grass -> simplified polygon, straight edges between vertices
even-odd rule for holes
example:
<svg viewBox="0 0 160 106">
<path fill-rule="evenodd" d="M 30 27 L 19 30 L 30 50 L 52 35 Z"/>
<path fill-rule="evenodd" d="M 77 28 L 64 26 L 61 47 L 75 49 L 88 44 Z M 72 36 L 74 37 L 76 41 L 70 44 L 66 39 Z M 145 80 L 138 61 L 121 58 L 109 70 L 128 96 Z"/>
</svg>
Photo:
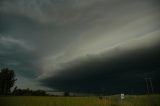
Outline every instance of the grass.
<svg viewBox="0 0 160 106">
<path fill-rule="evenodd" d="M 160 106 L 160 95 L 149 95 L 131 96 L 125 96 L 125 99 L 121 101 L 119 95 L 114 95 L 116 96 L 109 96 L 102 98 L 104 99 L 99 99 L 99 98 L 95 96 L 96 97 L 60 97 L 38 96 L 18 96 L 0 97 L 0 106 Z"/>
</svg>

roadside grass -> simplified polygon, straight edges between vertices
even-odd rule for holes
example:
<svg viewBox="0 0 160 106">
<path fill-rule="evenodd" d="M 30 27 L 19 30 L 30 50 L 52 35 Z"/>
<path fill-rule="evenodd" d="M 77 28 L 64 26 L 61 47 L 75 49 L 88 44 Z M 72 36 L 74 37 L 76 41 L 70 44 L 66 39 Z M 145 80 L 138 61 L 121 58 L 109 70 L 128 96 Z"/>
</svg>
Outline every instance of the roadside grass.
<svg viewBox="0 0 160 106">
<path fill-rule="evenodd" d="M 160 106 L 160 95 L 137 95 L 139 96 L 133 95 L 126 95 L 124 100 L 122 100 L 120 99 L 120 95 L 116 95 L 112 96 L 107 96 L 100 99 L 96 96 L 84 97 L 60 97 L 42 96 L 10 96 L 0 97 L 0 106 Z"/>
</svg>

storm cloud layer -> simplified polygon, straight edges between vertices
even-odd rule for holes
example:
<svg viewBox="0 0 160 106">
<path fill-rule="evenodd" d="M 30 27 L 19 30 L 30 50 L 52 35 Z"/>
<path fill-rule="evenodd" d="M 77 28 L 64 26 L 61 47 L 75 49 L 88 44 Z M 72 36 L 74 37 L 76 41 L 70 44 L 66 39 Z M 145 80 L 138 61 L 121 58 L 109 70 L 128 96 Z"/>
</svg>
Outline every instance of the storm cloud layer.
<svg viewBox="0 0 160 106">
<path fill-rule="evenodd" d="M 160 60 L 159 62 L 160 56 L 159 43 L 155 43 L 157 44 L 155 45 L 144 47 L 138 47 L 133 49 L 120 47 L 117 47 L 113 49 L 103 53 L 96 55 L 88 55 L 84 57 L 71 61 L 65 64 L 61 64 L 61 68 L 57 70 L 53 73 L 43 80 L 42 81 L 44 85 L 58 89 L 63 91 L 67 90 L 68 91 L 76 92 L 97 93 L 101 93 L 114 94 L 122 92 L 129 93 L 146 93 L 147 91 L 146 87 L 145 78 L 152 78 L 153 83 L 155 92 L 159 92 L 160 87 L 159 86 L 160 77 L 159 79 L 160 71 L 160 66 L 159 68 Z"/>
<path fill-rule="evenodd" d="M 80 92 L 92 92 L 94 93 L 104 91 L 108 93 L 132 92 L 139 93 L 146 93 L 145 81 L 144 78 L 152 78 L 154 88 L 156 92 L 160 92 L 160 88 L 158 85 L 160 74 L 160 59 L 159 55 L 160 35 L 160 25 L 159 21 L 160 17 L 160 2 L 157 0 L 65 0 L 0 0 L 0 66 L 12 68 L 16 71 L 17 76 L 20 80 L 17 85 L 24 88 L 28 87 L 36 89 L 55 89 L 63 91 Z"/>
</svg>

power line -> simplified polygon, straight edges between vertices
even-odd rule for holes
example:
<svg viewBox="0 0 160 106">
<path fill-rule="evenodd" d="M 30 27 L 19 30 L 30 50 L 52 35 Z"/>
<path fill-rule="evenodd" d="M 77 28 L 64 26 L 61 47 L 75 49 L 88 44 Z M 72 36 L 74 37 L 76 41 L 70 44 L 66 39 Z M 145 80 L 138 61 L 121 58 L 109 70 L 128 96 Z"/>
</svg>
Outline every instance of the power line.
<svg viewBox="0 0 160 106">
<path fill-rule="evenodd" d="M 146 85 L 147 89 L 147 94 L 154 93 L 153 85 L 152 82 L 152 78 L 145 78 Z"/>
</svg>

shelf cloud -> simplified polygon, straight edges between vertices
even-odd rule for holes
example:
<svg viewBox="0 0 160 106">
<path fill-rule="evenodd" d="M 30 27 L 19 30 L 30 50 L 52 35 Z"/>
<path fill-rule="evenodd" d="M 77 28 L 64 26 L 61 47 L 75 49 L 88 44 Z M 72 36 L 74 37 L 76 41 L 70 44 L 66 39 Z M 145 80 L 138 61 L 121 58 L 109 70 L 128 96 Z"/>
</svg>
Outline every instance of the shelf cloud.
<svg viewBox="0 0 160 106">
<path fill-rule="evenodd" d="M 67 90 L 73 92 L 88 92 L 97 93 L 105 90 L 108 94 L 133 91 L 141 93 L 145 93 L 145 82 L 144 78 L 149 77 L 153 78 L 153 83 L 155 87 L 155 92 L 160 92 L 160 88 L 158 85 L 160 73 L 159 60 L 160 25 L 159 21 L 160 17 L 160 2 L 157 0 L 99 0 L 41 0 L 33 0 L 29 1 L 23 0 L 0 0 L 0 67 L 6 67 L 13 68 L 20 79 L 25 79 L 26 87 L 37 88 L 55 89 L 63 91 Z M 25 88 L 21 83 L 17 83 L 18 86 Z M 36 84 L 29 85 L 32 80 Z"/>
</svg>

